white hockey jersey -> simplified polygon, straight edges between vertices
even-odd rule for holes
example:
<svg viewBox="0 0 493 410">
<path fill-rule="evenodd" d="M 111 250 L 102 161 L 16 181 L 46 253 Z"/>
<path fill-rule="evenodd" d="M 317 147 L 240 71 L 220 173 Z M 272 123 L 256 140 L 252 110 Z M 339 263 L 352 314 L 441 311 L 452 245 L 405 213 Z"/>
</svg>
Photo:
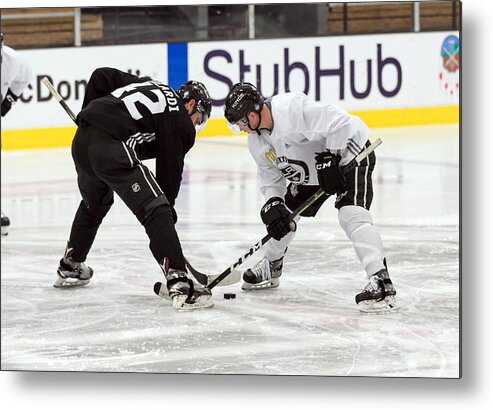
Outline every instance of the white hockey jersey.
<svg viewBox="0 0 493 410">
<path fill-rule="evenodd" d="M 286 192 L 287 182 L 306 185 L 318 185 L 318 179 L 315 167 L 315 153 L 330 150 L 342 150 L 341 165 L 346 165 L 362 150 L 369 137 L 370 132 L 367 126 L 357 117 L 351 115 L 342 109 L 334 105 L 318 103 L 311 100 L 303 93 L 289 93 L 275 96 L 266 103 L 270 105 L 273 122 L 272 131 L 262 130 L 260 136 L 256 133 L 248 134 L 248 144 L 249 150 L 257 164 L 262 194 L 268 199 L 275 196 L 283 198 Z"/>
<path fill-rule="evenodd" d="M 1 101 L 3 102 L 9 88 L 13 94 L 17 96 L 21 95 L 25 88 L 31 80 L 32 76 L 31 68 L 27 61 L 20 57 L 18 52 L 7 46 L 2 45 L 1 50 L 1 56 L 2 60 L 1 65 Z"/>
</svg>

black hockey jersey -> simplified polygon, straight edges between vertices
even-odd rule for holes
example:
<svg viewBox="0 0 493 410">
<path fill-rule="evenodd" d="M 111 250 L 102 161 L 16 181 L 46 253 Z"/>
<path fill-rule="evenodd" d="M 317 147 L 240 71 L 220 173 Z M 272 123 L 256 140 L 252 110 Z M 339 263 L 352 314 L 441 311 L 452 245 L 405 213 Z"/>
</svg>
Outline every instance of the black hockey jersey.
<svg viewBox="0 0 493 410">
<path fill-rule="evenodd" d="M 82 109 L 76 120 L 86 122 L 123 142 L 135 150 L 140 159 L 156 158 L 156 179 L 171 205 L 174 205 L 181 182 L 185 155 L 193 145 L 195 140 L 195 128 L 181 100 L 170 87 L 155 80 L 139 77 L 111 68 L 98 68 L 92 75 L 88 83 Z"/>
</svg>

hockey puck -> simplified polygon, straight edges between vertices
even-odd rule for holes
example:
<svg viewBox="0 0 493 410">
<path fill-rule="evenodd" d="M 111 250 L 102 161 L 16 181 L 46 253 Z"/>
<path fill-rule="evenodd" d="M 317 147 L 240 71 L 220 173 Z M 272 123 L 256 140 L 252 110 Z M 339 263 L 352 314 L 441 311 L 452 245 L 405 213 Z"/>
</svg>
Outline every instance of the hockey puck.
<svg viewBox="0 0 493 410">
<path fill-rule="evenodd" d="M 236 294 L 234 293 L 225 293 L 224 296 L 225 299 L 234 299 L 236 298 Z"/>
</svg>

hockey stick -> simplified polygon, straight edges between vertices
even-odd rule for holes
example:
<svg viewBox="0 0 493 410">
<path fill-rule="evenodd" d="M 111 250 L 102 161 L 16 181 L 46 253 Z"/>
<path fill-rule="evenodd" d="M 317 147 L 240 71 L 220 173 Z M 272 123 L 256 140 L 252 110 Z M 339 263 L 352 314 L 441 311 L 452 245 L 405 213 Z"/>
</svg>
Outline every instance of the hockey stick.
<svg viewBox="0 0 493 410">
<path fill-rule="evenodd" d="M 60 104 L 64 109 L 73 121 L 76 122 L 76 116 L 57 91 L 53 86 L 47 77 L 43 77 L 42 81 L 52 95 Z"/>
<path fill-rule="evenodd" d="M 270 234 L 267 234 L 248 251 L 222 273 L 209 283 L 206 287 L 210 290 L 216 286 L 232 272 L 237 267 L 256 252 L 268 241 L 272 238 Z M 357 166 L 383 142 L 378 138 L 370 145 L 359 154 L 348 164 L 342 168 L 344 174 L 346 174 L 352 170 Z M 302 213 L 320 198 L 327 194 L 321 189 L 320 189 L 309 198 L 293 212 L 290 214 L 289 218 L 291 221 Z"/>
<path fill-rule="evenodd" d="M 219 274 L 213 275 L 208 275 L 204 273 L 197 271 L 190 263 L 186 258 L 184 258 L 186 266 L 188 270 L 201 285 L 206 286 L 216 280 L 220 276 Z M 225 277 L 223 281 L 218 286 L 228 286 L 237 283 L 241 278 L 242 271 L 234 269 L 228 277 Z"/>
<path fill-rule="evenodd" d="M 76 116 L 57 91 L 51 83 L 47 77 L 43 77 L 41 81 L 47 88 L 52 95 L 60 104 L 72 120 L 76 123 Z M 209 276 L 196 270 L 189 262 L 185 257 L 185 262 L 186 266 L 189 271 L 197 280 L 200 284 L 206 285 L 216 278 L 219 275 L 213 275 Z M 240 280 L 241 272 L 239 271 L 233 271 L 231 278 L 223 282 L 222 286 L 227 286 L 231 284 L 236 283 Z"/>
</svg>

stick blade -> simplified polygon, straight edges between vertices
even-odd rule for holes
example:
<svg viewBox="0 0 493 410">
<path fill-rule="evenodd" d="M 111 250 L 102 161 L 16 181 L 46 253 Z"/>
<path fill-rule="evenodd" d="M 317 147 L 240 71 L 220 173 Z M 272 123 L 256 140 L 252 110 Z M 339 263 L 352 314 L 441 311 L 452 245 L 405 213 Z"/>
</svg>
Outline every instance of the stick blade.
<svg viewBox="0 0 493 410">
<path fill-rule="evenodd" d="M 229 286 L 237 283 L 241 280 L 242 274 L 241 270 L 235 269 L 233 271 L 220 282 L 215 286 Z M 216 278 L 220 276 L 221 275 L 212 275 L 208 276 L 208 281 L 207 286 L 211 284 Z"/>
<path fill-rule="evenodd" d="M 200 284 L 207 287 L 217 278 L 221 275 L 219 274 L 213 275 L 209 275 L 198 271 L 191 265 L 189 261 L 185 258 L 185 262 L 187 271 L 193 279 Z M 229 286 L 239 282 L 243 273 L 235 268 L 233 271 L 220 282 L 216 286 Z"/>
</svg>

